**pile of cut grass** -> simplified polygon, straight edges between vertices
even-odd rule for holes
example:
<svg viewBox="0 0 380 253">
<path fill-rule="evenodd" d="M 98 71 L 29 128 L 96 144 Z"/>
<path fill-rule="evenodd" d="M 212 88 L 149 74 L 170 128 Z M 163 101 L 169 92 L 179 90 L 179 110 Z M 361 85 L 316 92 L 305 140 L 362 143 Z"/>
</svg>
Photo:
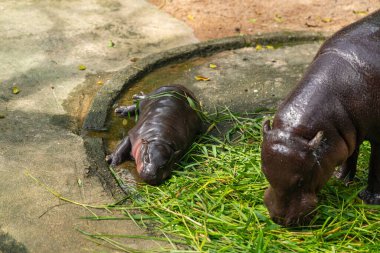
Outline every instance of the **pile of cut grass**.
<svg viewBox="0 0 380 253">
<path fill-rule="evenodd" d="M 132 199 L 130 203 L 116 207 L 124 214 L 126 219 L 133 219 L 139 224 L 145 225 L 154 221 L 154 231 L 160 231 L 172 238 L 176 248 L 199 252 L 377 252 L 380 247 L 380 206 L 365 206 L 357 197 L 357 193 L 365 187 L 369 152 L 368 144 L 363 145 L 359 163 L 358 181 L 347 187 L 337 180 L 331 179 L 319 195 L 320 199 L 317 215 L 311 225 L 292 229 L 283 228 L 270 220 L 266 209 L 263 204 L 263 194 L 268 184 L 261 170 L 260 159 L 261 125 L 264 115 L 256 114 L 241 116 L 234 115 L 226 110 L 215 117 L 228 128 L 220 138 L 206 133 L 193 145 L 180 164 L 180 169 L 164 184 L 158 187 L 142 185 L 137 188 L 141 197 Z M 109 240 L 109 236 L 98 235 L 93 238 Z M 142 214 L 134 214 L 136 210 L 140 210 Z M 111 244 L 118 242 L 114 238 Z"/>
</svg>

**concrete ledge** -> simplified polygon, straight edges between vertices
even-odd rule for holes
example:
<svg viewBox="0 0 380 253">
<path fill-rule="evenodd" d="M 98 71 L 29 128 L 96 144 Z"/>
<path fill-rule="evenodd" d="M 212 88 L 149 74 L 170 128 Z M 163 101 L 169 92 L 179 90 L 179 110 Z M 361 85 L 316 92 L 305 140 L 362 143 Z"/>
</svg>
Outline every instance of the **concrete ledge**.
<svg viewBox="0 0 380 253">
<path fill-rule="evenodd" d="M 103 138 L 98 138 L 84 137 L 84 144 L 90 166 L 88 173 L 88 175 L 96 175 L 99 179 L 102 184 L 103 188 L 109 190 L 114 198 L 118 198 L 123 195 L 122 188 L 118 187 L 118 185 L 115 179 L 108 169 L 108 165 L 105 160 L 106 153 L 105 152 Z"/>
</svg>

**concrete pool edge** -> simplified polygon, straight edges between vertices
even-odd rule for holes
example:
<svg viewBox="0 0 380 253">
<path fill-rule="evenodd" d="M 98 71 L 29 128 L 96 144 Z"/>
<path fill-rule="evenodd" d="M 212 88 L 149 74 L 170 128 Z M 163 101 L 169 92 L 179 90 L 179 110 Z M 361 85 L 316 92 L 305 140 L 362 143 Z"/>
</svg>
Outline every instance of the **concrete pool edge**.
<svg viewBox="0 0 380 253">
<path fill-rule="evenodd" d="M 295 33 L 282 32 L 276 33 L 257 35 L 249 35 L 230 37 L 221 39 L 217 39 L 179 47 L 147 56 L 128 66 L 115 73 L 111 79 L 103 85 L 94 98 L 83 124 L 82 132 L 91 131 L 107 131 L 106 124 L 108 115 L 113 105 L 121 93 L 125 91 L 136 82 L 153 71 L 161 67 L 171 64 L 185 61 L 195 57 L 205 57 L 223 51 L 255 46 L 258 44 L 262 45 L 271 44 L 283 44 L 304 43 L 325 40 L 327 35 L 320 33 L 299 32 Z M 106 153 L 103 139 L 85 136 L 84 140 L 88 158 L 93 169 L 92 173 L 96 174 L 102 182 L 104 187 L 109 190 L 115 196 L 120 196 L 120 188 L 109 169 L 107 163 L 104 161 Z"/>
</svg>

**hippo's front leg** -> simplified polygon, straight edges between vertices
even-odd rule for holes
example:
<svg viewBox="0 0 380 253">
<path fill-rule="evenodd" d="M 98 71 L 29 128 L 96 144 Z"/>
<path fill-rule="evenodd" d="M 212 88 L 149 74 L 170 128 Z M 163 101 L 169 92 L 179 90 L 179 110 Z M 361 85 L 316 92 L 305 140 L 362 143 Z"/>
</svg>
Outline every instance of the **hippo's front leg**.
<svg viewBox="0 0 380 253">
<path fill-rule="evenodd" d="M 336 177 L 344 181 L 345 185 L 347 185 L 351 183 L 354 179 L 356 173 L 357 167 L 357 163 L 359 152 L 359 147 L 360 146 L 356 147 L 352 155 L 344 162 L 339 170 L 335 175 L 336 175 Z"/>
<path fill-rule="evenodd" d="M 131 144 L 129 136 L 126 136 L 122 141 L 117 147 L 115 151 L 111 154 L 106 157 L 106 161 L 113 167 L 118 165 L 131 158 L 130 151 L 131 153 L 132 144 Z"/>
<path fill-rule="evenodd" d="M 368 181 L 368 185 L 366 189 L 359 193 L 359 197 L 363 200 L 368 204 L 376 204 L 376 205 L 380 204 L 380 144 L 375 142 L 371 142 L 371 151 L 369 169 Z"/>
</svg>

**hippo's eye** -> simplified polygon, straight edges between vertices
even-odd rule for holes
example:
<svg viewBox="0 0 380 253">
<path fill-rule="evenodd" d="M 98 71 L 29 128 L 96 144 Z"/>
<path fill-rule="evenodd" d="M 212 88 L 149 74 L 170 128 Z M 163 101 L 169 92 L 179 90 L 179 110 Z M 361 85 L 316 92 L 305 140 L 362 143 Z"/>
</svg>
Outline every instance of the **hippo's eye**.
<svg viewBox="0 0 380 253">
<path fill-rule="evenodd" d="M 149 145 L 145 145 L 147 144 L 143 145 L 142 144 L 141 149 L 143 162 L 148 163 L 150 163 L 149 149 Z"/>
<path fill-rule="evenodd" d="M 150 163 L 149 154 L 144 154 L 143 158 L 145 163 Z"/>
</svg>

